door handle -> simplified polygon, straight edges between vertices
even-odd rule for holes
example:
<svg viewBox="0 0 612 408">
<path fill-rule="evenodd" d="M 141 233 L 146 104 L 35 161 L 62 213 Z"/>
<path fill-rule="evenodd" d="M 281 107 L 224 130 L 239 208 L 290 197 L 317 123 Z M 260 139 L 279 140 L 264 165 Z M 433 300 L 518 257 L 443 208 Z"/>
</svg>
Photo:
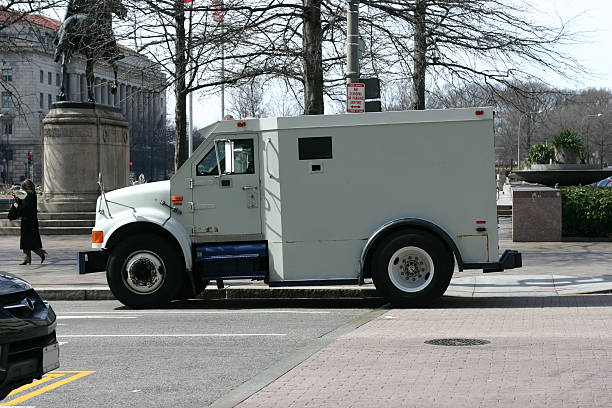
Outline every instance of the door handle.
<svg viewBox="0 0 612 408">
<path fill-rule="evenodd" d="M 243 185 L 242 190 L 256 190 L 259 188 L 256 186 L 244 186 Z"/>
</svg>

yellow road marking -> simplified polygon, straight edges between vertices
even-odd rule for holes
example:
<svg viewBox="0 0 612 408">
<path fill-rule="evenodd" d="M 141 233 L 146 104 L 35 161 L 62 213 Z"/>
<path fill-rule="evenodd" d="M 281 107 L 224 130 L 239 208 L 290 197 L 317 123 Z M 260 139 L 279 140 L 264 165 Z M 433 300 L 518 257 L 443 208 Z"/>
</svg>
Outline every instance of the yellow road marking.
<svg viewBox="0 0 612 408">
<path fill-rule="evenodd" d="M 0 404 L 0 406 L 14 406 L 24 401 L 49 391 L 57 388 L 68 383 L 84 377 L 89 375 L 95 373 L 95 371 L 54 371 L 49 374 L 75 374 L 68 377 L 48 385 L 19 397 L 7 402 Z"/>
<path fill-rule="evenodd" d="M 14 390 L 10 393 L 8 395 L 9 397 L 27 390 L 31 388 L 36 387 L 41 384 L 60 377 L 64 376 L 64 374 L 55 374 L 47 373 L 49 374 L 45 374 L 42 378 L 31 383 L 23 386 Z"/>
</svg>

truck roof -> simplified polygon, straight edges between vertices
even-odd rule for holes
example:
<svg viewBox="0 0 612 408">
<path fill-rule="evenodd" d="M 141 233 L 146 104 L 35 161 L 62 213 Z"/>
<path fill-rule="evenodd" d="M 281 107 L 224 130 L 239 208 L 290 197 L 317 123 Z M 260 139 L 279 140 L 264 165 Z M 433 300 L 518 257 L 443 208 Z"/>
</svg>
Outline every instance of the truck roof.
<svg viewBox="0 0 612 408">
<path fill-rule="evenodd" d="M 241 120 L 228 120 L 217 122 L 218 127 L 214 133 L 235 133 L 239 131 L 249 132 L 258 131 L 267 131 L 287 129 L 344 127 L 349 126 L 375 126 L 405 123 L 446 122 L 459 121 L 470 121 L 489 120 L 493 119 L 494 112 L 492 107 L 474 107 L 470 108 L 419 110 L 384 112 L 377 112 L 354 114 L 317 115 L 306 115 L 290 117 L 257 118 Z"/>
</svg>

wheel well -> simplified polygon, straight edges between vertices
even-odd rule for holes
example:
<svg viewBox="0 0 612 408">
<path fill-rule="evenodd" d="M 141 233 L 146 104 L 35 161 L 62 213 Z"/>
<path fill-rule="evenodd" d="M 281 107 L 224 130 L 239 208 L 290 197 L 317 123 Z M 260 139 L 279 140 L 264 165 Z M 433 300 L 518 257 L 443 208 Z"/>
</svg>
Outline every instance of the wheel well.
<svg viewBox="0 0 612 408">
<path fill-rule="evenodd" d="M 373 255 L 381 244 L 391 235 L 400 231 L 417 231 L 426 232 L 438 238 L 444 245 L 448 251 L 456 257 L 459 268 L 459 270 L 463 270 L 463 262 L 460 254 L 456 246 L 445 232 L 432 224 L 432 228 L 428 224 L 430 223 L 417 223 L 413 224 L 399 224 L 388 227 L 378 234 L 370 243 L 366 250 L 363 262 L 363 278 L 372 278 L 372 263 Z"/>
<path fill-rule="evenodd" d="M 186 267 L 183 252 L 176 238 L 169 232 L 160 226 L 149 222 L 136 222 L 134 223 L 126 224 L 114 232 L 106 245 L 106 250 L 113 250 L 111 249 L 126 237 L 136 234 L 145 234 L 156 235 L 161 238 L 166 240 L 171 243 L 180 256 L 179 257 L 182 261 L 182 268 L 184 271 Z"/>
</svg>

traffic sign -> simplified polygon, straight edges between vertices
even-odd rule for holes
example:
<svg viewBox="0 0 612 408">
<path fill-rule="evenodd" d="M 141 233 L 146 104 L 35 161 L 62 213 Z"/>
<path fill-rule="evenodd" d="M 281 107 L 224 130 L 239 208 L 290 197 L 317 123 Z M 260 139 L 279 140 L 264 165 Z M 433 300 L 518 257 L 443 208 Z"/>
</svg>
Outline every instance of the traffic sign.
<svg viewBox="0 0 612 408">
<path fill-rule="evenodd" d="M 347 107 L 346 111 L 349 113 L 361 113 L 365 112 L 365 84 L 361 83 L 348 83 L 347 86 Z"/>
</svg>

